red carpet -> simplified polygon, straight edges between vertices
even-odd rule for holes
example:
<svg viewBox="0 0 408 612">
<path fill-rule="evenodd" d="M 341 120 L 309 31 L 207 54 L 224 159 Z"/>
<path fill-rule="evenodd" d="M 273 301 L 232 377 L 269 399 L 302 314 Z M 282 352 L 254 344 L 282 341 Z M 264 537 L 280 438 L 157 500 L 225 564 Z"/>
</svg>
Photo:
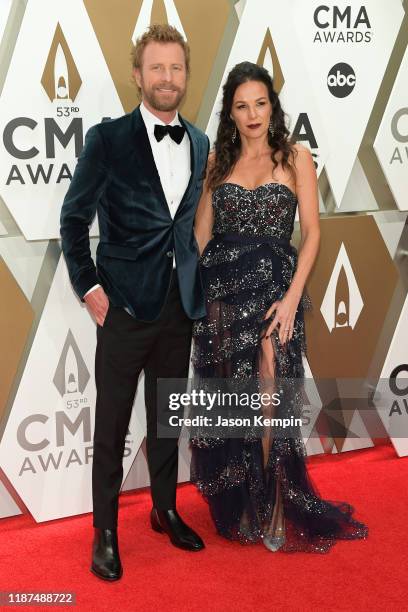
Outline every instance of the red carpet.
<svg viewBox="0 0 408 612">
<path fill-rule="evenodd" d="M 407 476 L 408 458 L 397 458 L 391 446 L 380 446 L 371 449 L 310 458 L 310 473 L 322 496 L 328 499 L 348 501 L 357 508 L 356 517 L 369 525 L 370 533 L 366 541 L 338 542 L 327 555 L 304 553 L 270 553 L 261 544 L 245 546 L 223 540 L 215 534 L 205 502 L 190 484 L 180 485 L 178 492 L 178 505 L 181 515 L 205 538 L 206 550 L 196 553 L 184 552 L 173 547 L 165 536 L 151 531 L 148 524 L 150 497 L 146 490 L 121 496 L 119 537 L 125 576 L 117 583 L 104 583 L 89 573 L 92 515 L 37 524 L 28 515 L 0 520 L 0 591 L 19 591 L 76 592 L 78 610 L 90 611 L 107 610 L 243 610 L 394 610 L 407 609 L 408 508 L 407 497 Z M 39 608 L 18 606 L 19 610 L 34 610 Z M 49 606 L 40 609 L 62 609 Z"/>
</svg>

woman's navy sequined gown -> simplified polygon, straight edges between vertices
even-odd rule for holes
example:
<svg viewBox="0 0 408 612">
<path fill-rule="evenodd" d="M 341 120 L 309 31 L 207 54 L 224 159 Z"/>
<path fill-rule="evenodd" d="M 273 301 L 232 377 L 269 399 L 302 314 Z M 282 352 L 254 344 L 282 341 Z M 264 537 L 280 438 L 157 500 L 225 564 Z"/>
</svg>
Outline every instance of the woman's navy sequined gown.
<svg viewBox="0 0 408 612">
<path fill-rule="evenodd" d="M 193 365 L 196 386 L 209 379 L 255 380 L 262 384 L 261 367 L 265 342 L 272 342 L 274 361 L 274 374 L 277 380 L 288 381 L 285 402 L 273 416 L 299 416 L 302 404 L 303 359 L 306 349 L 303 311 L 310 306 L 310 300 L 305 294 L 299 302 L 292 339 L 281 346 L 276 330 L 268 341 L 264 339 L 266 324 L 263 317 L 273 302 L 282 298 L 289 286 L 297 264 L 297 250 L 290 245 L 298 199 L 289 188 L 279 183 L 269 183 L 250 190 L 233 183 L 222 183 L 213 192 L 214 225 L 213 234 L 200 259 L 202 279 L 206 295 L 207 315 L 193 324 Z M 264 540 L 272 542 L 273 550 L 289 551 L 327 552 L 337 539 L 366 538 L 368 527 L 352 518 L 353 508 L 347 503 L 322 500 L 307 474 L 305 448 L 300 432 L 294 434 L 289 436 L 273 435 L 272 431 L 263 433 L 268 440 L 266 450 L 261 438 L 250 434 L 237 438 L 213 438 L 191 433 L 192 452 L 191 479 L 207 500 L 218 534 L 245 543 Z"/>
</svg>

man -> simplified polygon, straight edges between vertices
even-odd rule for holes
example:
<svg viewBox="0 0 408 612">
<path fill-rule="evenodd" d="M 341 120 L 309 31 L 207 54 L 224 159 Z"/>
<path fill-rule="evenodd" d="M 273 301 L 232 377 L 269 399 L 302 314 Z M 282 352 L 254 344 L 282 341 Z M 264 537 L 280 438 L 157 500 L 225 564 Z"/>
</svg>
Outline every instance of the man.
<svg viewBox="0 0 408 612">
<path fill-rule="evenodd" d="M 201 538 L 183 522 L 176 509 L 176 489 L 178 465 L 178 440 L 157 437 L 157 378 L 187 378 L 193 321 L 205 315 L 204 297 L 199 273 L 197 244 L 193 234 L 194 215 L 201 192 L 209 146 L 208 137 L 178 115 L 177 109 L 185 94 L 189 67 L 189 49 L 181 34 L 171 26 L 153 25 L 139 38 L 132 52 L 133 75 L 141 92 L 142 102 L 132 113 L 94 126 L 89 130 L 71 184 L 64 201 L 61 216 L 62 247 L 73 286 L 80 299 L 85 302 L 97 323 L 97 341 L 95 371 L 97 393 L 92 474 L 94 539 L 91 571 L 104 580 L 118 580 L 122 574 L 117 535 L 118 497 L 123 476 L 122 459 L 139 373 L 144 369 L 147 424 L 147 451 L 153 506 L 150 517 L 153 530 L 167 533 L 174 546 L 195 551 L 205 547 Z M 89 249 L 89 224 L 97 211 L 100 235 L 95 268 Z"/>
</svg>

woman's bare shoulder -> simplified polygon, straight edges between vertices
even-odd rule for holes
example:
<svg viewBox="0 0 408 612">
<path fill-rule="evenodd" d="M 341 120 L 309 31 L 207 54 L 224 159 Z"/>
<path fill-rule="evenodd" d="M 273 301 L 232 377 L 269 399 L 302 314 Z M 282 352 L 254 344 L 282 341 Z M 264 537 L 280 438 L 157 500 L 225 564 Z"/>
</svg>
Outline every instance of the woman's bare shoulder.
<svg viewBox="0 0 408 612">
<path fill-rule="evenodd" d="M 304 145 L 300 143 L 295 143 L 292 145 L 294 153 L 294 163 L 295 169 L 301 169 L 313 165 L 314 167 L 313 157 L 309 148 Z"/>
</svg>

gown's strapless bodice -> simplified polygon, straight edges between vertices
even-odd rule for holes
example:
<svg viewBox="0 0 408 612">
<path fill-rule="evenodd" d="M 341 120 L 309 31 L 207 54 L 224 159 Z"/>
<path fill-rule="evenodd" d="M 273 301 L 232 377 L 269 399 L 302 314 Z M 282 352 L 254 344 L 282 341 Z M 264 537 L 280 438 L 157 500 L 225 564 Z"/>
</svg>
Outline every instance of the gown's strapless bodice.
<svg viewBox="0 0 408 612">
<path fill-rule="evenodd" d="M 248 189 L 234 183 L 227 182 L 221 184 L 214 190 L 213 195 L 214 224 L 213 231 L 215 235 L 228 233 L 250 236 L 269 236 L 284 240 L 290 240 L 293 232 L 295 218 L 298 201 L 296 195 L 284 184 L 273 182 L 261 185 L 254 189 Z"/>
</svg>

